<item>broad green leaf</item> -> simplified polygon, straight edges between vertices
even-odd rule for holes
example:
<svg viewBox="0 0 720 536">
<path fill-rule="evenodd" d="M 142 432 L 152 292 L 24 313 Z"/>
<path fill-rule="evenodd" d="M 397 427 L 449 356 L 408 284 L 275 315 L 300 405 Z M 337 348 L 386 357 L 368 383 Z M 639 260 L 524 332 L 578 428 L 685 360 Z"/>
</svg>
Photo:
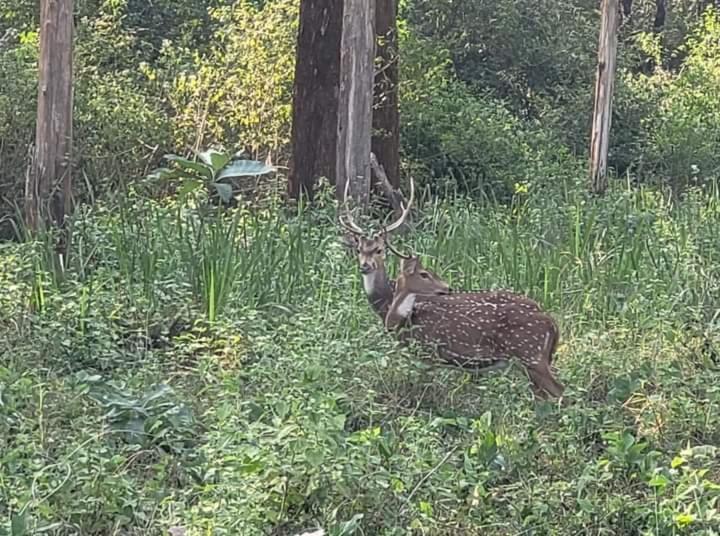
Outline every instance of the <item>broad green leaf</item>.
<svg viewBox="0 0 720 536">
<path fill-rule="evenodd" d="M 227 203 L 231 200 L 232 196 L 232 188 L 229 184 L 214 182 L 213 185 L 217 192 L 220 196 L 223 201 Z"/>
<path fill-rule="evenodd" d="M 582 498 L 578 498 L 577 501 L 578 505 L 582 511 L 589 513 L 591 513 L 594 511 L 594 507 L 592 503 L 588 499 Z"/>
<path fill-rule="evenodd" d="M 310 448 L 305 451 L 305 457 L 309 464 L 316 468 L 320 467 L 323 463 L 324 459 L 324 452 L 320 449 L 316 449 Z"/>
<path fill-rule="evenodd" d="M 197 154 L 198 156 L 204 163 L 212 168 L 214 173 L 216 173 L 226 166 L 230 159 L 230 155 L 213 150 L 208 150 Z"/>
<path fill-rule="evenodd" d="M 216 179 L 219 181 L 225 178 L 245 176 L 252 176 L 268 174 L 276 170 L 276 168 L 259 161 L 253 160 L 237 160 L 226 166 L 219 174 Z"/>
<path fill-rule="evenodd" d="M 179 156 L 177 155 L 170 154 L 164 156 L 168 160 L 174 162 L 182 168 L 186 173 L 188 169 L 194 171 L 210 181 L 213 177 L 213 173 L 212 168 L 202 163 L 195 162 Z"/>
<path fill-rule="evenodd" d="M 669 484 L 669 480 L 664 475 L 660 474 L 656 474 L 649 482 L 650 487 L 665 488 Z"/>
</svg>

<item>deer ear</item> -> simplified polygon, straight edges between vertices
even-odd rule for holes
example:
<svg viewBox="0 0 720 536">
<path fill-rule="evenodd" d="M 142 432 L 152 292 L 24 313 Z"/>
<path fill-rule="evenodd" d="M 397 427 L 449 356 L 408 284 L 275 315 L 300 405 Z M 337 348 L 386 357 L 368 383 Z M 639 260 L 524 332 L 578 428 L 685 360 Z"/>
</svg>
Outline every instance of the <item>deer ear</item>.
<svg viewBox="0 0 720 536">
<path fill-rule="evenodd" d="M 407 259 L 401 259 L 400 264 L 400 268 L 402 273 L 410 274 L 415 272 L 418 266 L 418 257 L 412 257 Z"/>
</svg>

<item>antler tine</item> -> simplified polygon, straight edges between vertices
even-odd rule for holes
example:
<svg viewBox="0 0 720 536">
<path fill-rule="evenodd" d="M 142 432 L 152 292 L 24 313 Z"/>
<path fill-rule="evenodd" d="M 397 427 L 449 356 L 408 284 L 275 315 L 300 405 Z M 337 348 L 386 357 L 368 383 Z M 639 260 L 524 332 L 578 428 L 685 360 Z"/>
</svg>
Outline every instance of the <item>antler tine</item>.
<svg viewBox="0 0 720 536">
<path fill-rule="evenodd" d="M 343 206 L 345 211 L 348 218 L 347 223 L 344 218 L 345 215 L 341 213 L 338 217 L 338 220 L 341 226 L 347 231 L 359 236 L 364 236 L 366 235 L 365 231 L 356 224 L 353 219 L 351 215 L 349 210 L 347 210 L 347 199 L 350 181 L 346 179 L 345 184 L 343 199 Z"/>
<path fill-rule="evenodd" d="M 391 252 L 392 252 L 399 257 L 403 259 L 408 260 L 412 258 L 412 255 L 410 254 L 407 255 L 402 253 L 392 246 L 387 237 L 387 235 L 385 235 L 385 244 Z"/>
<path fill-rule="evenodd" d="M 410 197 L 408 203 L 406 207 L 401 203 L 401 207 L 403 207 L 402 213 L 398 220 L 394 222 L 388 226 L 384 228 L 384 233 L 389 233 L 393 231 L 399 227 L 403 224 L 408 215 L 414 199 L 414 182 L 411 176 L 410 179 Z"/>
</svg>

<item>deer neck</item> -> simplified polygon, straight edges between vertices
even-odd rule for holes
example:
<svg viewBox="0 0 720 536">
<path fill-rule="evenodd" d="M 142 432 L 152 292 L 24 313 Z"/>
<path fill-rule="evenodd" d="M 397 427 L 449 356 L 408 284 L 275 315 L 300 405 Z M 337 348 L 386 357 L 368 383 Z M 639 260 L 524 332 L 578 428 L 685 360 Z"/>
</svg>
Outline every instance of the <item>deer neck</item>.
<svg viewBox="0 0 720 536">
<path fill-rule="evenodd" d="M 384 267 L 376 270 L 369 274 L 362 274 L 363 286 L 369 302 L 376 313 L 384 318 L 393 299 L 395 282 L 389 279 Z"/>
<path fill-rule="evenodd" d="M 392 330 L 396 329 L 406 323 L 411 318 L 417 295 L 413 293 L 403 290 L 399 290 L 393 299 L 389 309 L 385 318 L 385 325 L 387 329 Z"/>
</svg>

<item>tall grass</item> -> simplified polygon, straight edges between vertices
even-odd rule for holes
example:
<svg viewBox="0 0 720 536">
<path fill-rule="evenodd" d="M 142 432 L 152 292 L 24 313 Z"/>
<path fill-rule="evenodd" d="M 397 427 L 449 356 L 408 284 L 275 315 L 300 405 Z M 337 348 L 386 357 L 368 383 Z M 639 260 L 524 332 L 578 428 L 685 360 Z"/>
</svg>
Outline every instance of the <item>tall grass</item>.
<svg viewBox="0 0 720 536">
<path fill-rule="evenodd" d="M 655 534 L 697 533 L 714 523 L 717 490 L 711 482 L 717 473 L 718 416 L 717 359 L 719 342 L 720 202 L 716 191 L 692 191 L 680 204 L 652 190 L 618 190 L 599 200 L 582 194 L 519 195 L 510 206 L 458 199 L 428 202 L 417 211 L 414 228 L 396 244 L 416 251 L 457 288 L 510 287 L 536 297 L 560 319 L 564 343 L 558 354 L 559 372 L 569 391 L 566 406 L 532 405 L 524 378 L 510 372 L 474 379 L 458 370 L 429 370 L 396 348 L 366 304 L 355 262 L 341 247 L 332 206 L 292 210 L 234 208 L 230 210 L 129 198 L 123 210 L 98 206 L 75 222 L 73 241 L 85 260 L 68 262 L 63 283 L 53 285 L 39 244 L 4 245 L 0 257 L 3 310 L 22 317 L 35 279 L 41 280 L 43 315 L 29 315 L 26 330 L 0 318 L 9 335 L 0 345 L 7 357 L 0 369 L 4 390 L 0 412 L 17 432 L 2 437 L 13 461 L 3 475 L 0 495 L 16 511 L 29 511 L 33 528 L 60 521 L 89 533 L 116 529 L 119 510 L 127 513 L 123 527 L 155 535 L 177 524 L 207 532 L 220 527 L 251 534 L 286 522 L 331 527 L 362 513 L 367 534 L 416 526 L 430 534 L 497 527 L 508 533 L 579 534 L 589 526 L 614 534 L 651 530 Z M 133 407 L 119 424 L 148 435 L 143 454 L 112 431 L 116 409 L 83 394 L 89 386 L 108 384 L 124 408 L 167 382 L 175 394 L 138 419 Z M 144 319 L 163 320 L 166 305 L 187 307 L 190 322 L 156 345 L 139 344 L 130 336 L 151 332 Z M 160 493 L 169 506 L 163 510 L 151 499 Z M 676 531 L 678 518 L 691 525 Z M 177 413 L 186 406 L 193 419 Z"/>
<path fill-rule="evenodd" d="M 531 295 L 555 312 L 586 322 L 646 324 L 661 320 L 678 306 L 689 320 L 707 317 L 718 305 L 720 245 L 713 230 L 720 227 L 720 202 L 716 188 L 690 192 L 681 205 L 656 190 L 617 190 L 600 200 L 576 191 L 546 196 L 519 195 L 510 206 L 463 200 L 429 201 L 421 208 L 415 229 L 399 242 L 421 253 L 428 264 L 441 272 L 457 288 L 509 288 Z M 114 211 L 98 210 L 86 217 L 94 220 L 92 233 L 81 225 L 73 241 L 92 253 L 93 265 L 115 267 L 121 278 L 119 286 L 133 300 L 156 306 L 158 289 L 170 281 L 179 288 L 189 288 L 209 321 L 217 320 L 230 300 L 250 307 L 302 305 L 309 295 L 326 301 L 326 288 L 358 283 L 354 264 L 339 251 L 337 230 L 325 223 L 332 220 L 332 207 L 310 210 L 301 206 L 291 214 L 276 208 L 252 210 L 243 207 L 220 211 L 203 205 L 187 206 L 134 199 Z M 37 254 L 33 300 L 41 308 L 47 293 L 46 275 L 58 272 L 45 244 Z M 73 264 L 82 273 L 88 270 L 87 260 Z"/>
</svg>

